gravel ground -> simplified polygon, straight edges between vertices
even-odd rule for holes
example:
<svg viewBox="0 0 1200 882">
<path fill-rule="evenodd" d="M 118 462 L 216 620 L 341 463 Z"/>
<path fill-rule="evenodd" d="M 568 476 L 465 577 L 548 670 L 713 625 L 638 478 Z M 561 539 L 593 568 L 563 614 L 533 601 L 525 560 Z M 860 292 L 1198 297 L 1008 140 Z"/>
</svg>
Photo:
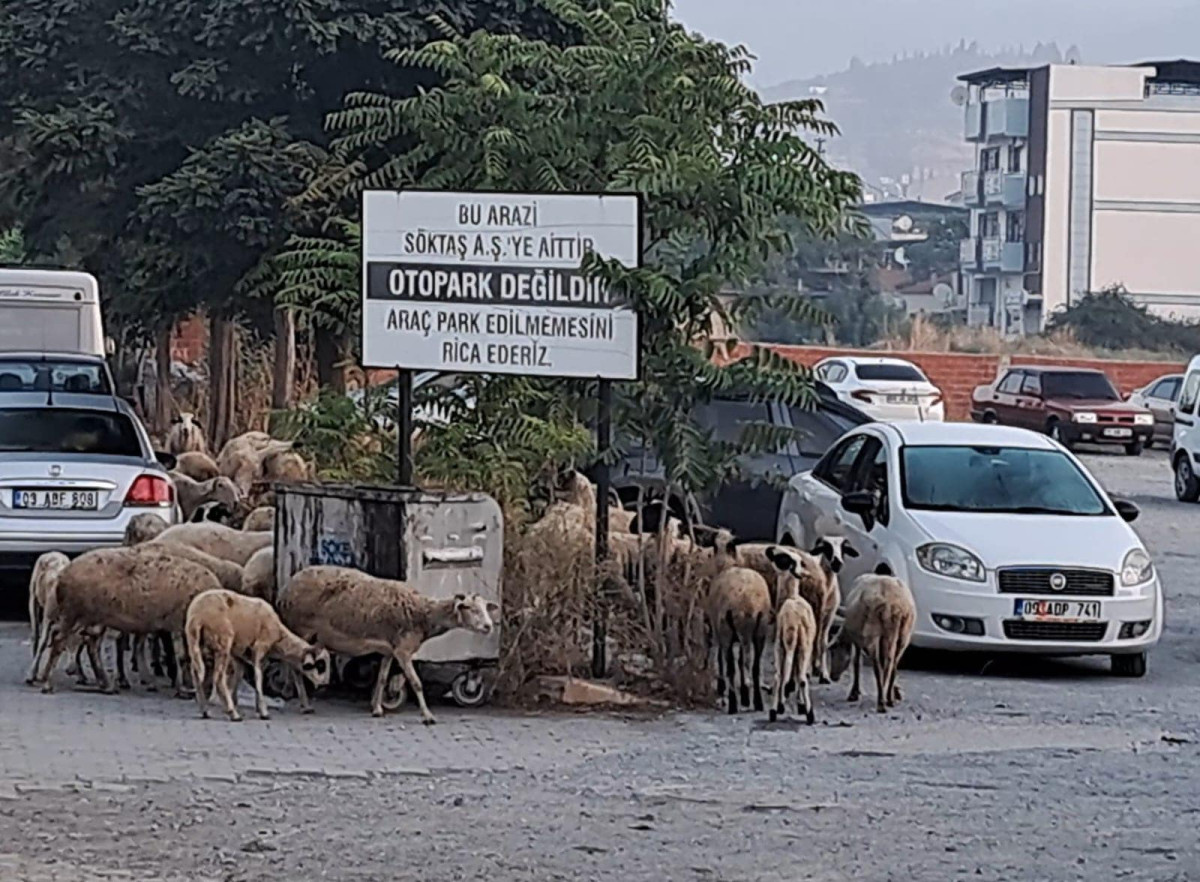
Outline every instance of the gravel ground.
<svg viewBox="0 0 1200 882">
<path fill-rule="evenodd" d="M 28 658 L 27 633 L 16 623 L 0 627 L 0 880 L 329 880 L 596 879 L 651 880 L 900 879 L 1177 880 L 1200 878 L 1200 744 L 1195 541 L 1199 509 L 1174 502 L 1165 456 L 1150 452 L 1140 459 L 1090 455 L 1089 464 L 1109 488 L 1143 506 L 1137 526 L 1154 553 L 1167 589 L 1168 629 L 1143 681 L 1111 679 L 1104 661 L 921 659 L 902 672 L 907 701 L 887 717 L 844 702 L 846 684 L 817 689 L 818 727 L 766 726 L 754 715 L 697 714 L 642 717 L 439 710 L 440 726 L 422 728 L 411 710 L 375 721 L 362 705 L 325 702 L 311 718 L 284 707 L 268 722 L 199 721 L 193 704 L 137 691 L 115 698 L 79 692 L 43 696 L 21 684 Z"/>
</svg>

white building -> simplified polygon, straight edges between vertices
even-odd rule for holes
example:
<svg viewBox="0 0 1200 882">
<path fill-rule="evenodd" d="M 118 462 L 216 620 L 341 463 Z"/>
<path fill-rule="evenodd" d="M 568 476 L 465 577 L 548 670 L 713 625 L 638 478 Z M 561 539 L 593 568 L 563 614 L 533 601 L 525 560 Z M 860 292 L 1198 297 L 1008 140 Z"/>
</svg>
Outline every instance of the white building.
<svg viewBox="0 0 1200 882">
<path fill-rule="evenodd" d="M 1053 65 L 1029 69 L 995 69 L 964 75 L 966 139 L 976 146 L 975 169 L 963 174 L 963 202 L 972 209 L 971 238 L 963 241 L 961 255 L 970 324 L 993 326 L 1010 333 L 1037 332 L 1051 314 L 1087 293 L 1120 283 L 1137 300 L 1163 315 L 1200 317 L 1200 63 L 1182 60 L 1117 67 Z"/>
</svg>

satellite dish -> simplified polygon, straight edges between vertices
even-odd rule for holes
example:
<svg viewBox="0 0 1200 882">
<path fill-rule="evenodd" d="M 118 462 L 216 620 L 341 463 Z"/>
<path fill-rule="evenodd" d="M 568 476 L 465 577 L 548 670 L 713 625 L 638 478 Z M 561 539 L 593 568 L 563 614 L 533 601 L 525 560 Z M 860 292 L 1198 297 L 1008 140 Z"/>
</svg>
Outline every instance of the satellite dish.
<svg viewBox="0 0 1200 882">
<path fill-rule="evenodd" d="M 950 93 L 950 98 L 952 103 L 957 106 L 962 106 L 966 104 L 969 95 L 967 88 L 961 85 L 953 87 Z"/>
<path fill-rule="evenodd" d="M 943 282 L 935 285 L 932 290 L 933 297 L 939 302 L 944 305 L 949 305 L 953 299 L 954 295 L 953 287 Z"/>
<path fill-rule="evenodd" d="M 912 218 L 906 215 L 902 215 L 893 220 L 893 225 L 894 229 L 902 233 L 906 233 L 911 232 L 914 226 L 914 222 Z"/>
</svg>

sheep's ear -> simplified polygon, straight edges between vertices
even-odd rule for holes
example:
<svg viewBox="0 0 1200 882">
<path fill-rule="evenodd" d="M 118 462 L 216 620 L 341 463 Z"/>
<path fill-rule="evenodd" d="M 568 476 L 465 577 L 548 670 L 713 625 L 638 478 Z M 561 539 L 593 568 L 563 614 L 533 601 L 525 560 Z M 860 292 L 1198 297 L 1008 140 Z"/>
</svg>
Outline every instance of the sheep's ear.
<svg viewBox="0 0 1200 882">
<path fill-rule="evenodd" d="M 824 556 L 831 559 L 833 551 L 831 544 L 827 541 L 823 539 L 819 539 L 813 547 L 811 553 L 818 556 Z"/>
<path fill-rule="evenodd" d="M 847 542 L 842 545 L 842 551 L 844 556 L 853 557 L 859 557 L 859 552 Z"/>
<path fill-rule="evenodd" d="M 791 555 L 781 552 L 776 547 L 772 546 L 766 550 L 766 556 L 776 568 L 782 572 L 789 573 L 794 573 L 795 569 L 796 561 Z"/>
<path fill-rule="evenodd" d="M 182 416 L 176 416 L 171 419 L 171 424 L 178 424 L 182 422 Z"/>
<path fill-rule="evenodd" d="M 495 615 L 499 613 L 500 609 L 499 605 L 494 602 L 487 602 L 486 607 L 489 615 Z"/>
</svg>

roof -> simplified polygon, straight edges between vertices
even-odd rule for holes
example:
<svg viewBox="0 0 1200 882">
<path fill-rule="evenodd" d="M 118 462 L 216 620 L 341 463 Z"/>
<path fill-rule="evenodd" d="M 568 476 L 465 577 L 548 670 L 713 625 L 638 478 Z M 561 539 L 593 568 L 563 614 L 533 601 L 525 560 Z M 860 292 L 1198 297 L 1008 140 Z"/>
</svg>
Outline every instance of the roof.
<svg viewBox="0 0 1200 882">
<path fill-rule="evenodd" d="M 872 217 L 885 217 L 891 220 L 903 215 L 922 215 L 941 214 L 962 215 L 969 214 L 970 210 L 964 206 L 910 199 L 864 203 L 856 208 L 863 216 Z"/>
<path fill-rule="evenodd" d="M 1152 67 L 1156 68 L 1156 74 L 1151 80 L 1159 82 L 1200 84 L 1200 62 L 1187 59 L 1177 59 L 1173 60 L 1139 62 L 1133 67 Z"/>
<path fill-rule="evenodd" d="M 99 364 L 104 364 L 107 360 L 102 356 L 91 353 L 73 352 L 48 352 L 44 351 L 0 350 L 0 361 L 9 360 L 24 360 L 34 362 L 57 361 L 72 361 Z"/>
<path fill-rule="evenodd" d="M 919 446 L 1000 446 L 1036 449 L 1055 449 L 1054 444 L 1047 436 L 1025 429 L 1007 426 L 966 422 L 933 422 L 897 421 L 883 424 L 894 429 L 906 445 Z"/>
<path fill-rule="evenodd" d="M 1099 374 L 1107 376 L 1102 370 L 1092 368 L 1068 366 L 1049 366 L 1033 365 L 1013 364 L 1009 366 L 1010 371 L 1019 369 L 1034 373 L 1045 374 L 1076 374 L 1080 373 Z"/>
<path fill-rule="evenodd" d="M 972 85 L 985 86 L 1026 83 L 1030 72 L 1033 68 L 1028 67 L 1020 68 L 1011 68 L 995 67 L 979 71 L 963 74 L 958 77 L 959 81 Z"/>
</svg>

